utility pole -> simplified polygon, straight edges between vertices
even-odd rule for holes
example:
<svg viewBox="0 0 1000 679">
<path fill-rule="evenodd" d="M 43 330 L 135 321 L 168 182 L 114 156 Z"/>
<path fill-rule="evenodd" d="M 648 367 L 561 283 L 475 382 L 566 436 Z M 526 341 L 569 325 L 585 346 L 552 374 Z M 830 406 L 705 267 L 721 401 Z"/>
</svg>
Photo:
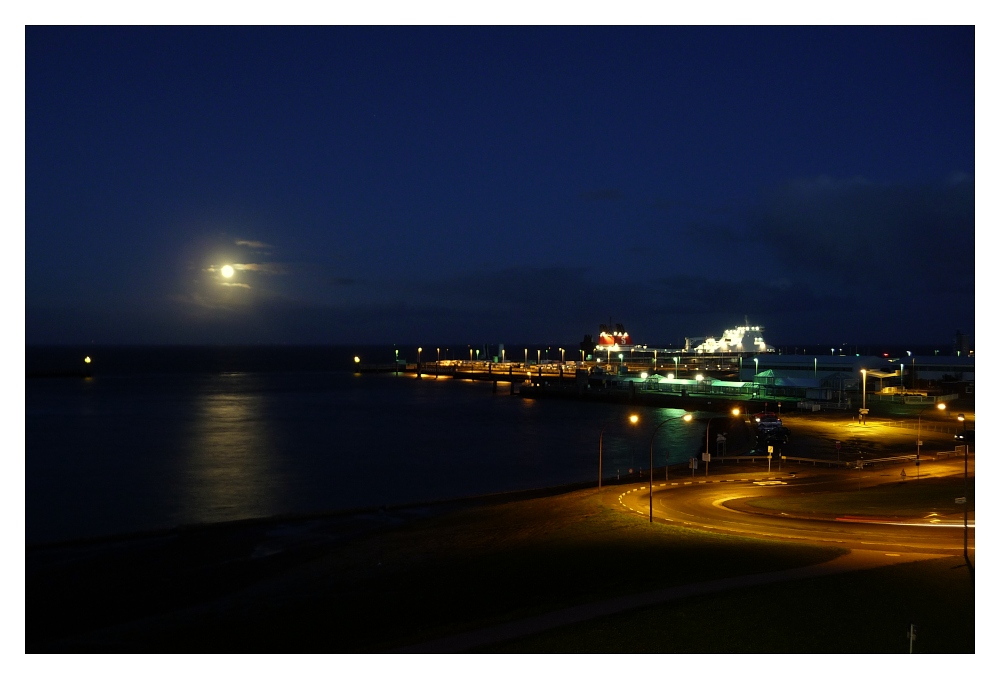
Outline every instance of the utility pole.
<svg viewBox="0 0 1000 679">
<path fill-rule="evenodd" d="M 963 437 L 965 453 L 963 493 L 962 502 L 964 510 L 964 518 L 963 551 L 965 561 L 971 572 L 972 568 L 968 553 L 968 460 L 969 450 L 967 426 L 964 414 L 959 414 L 958 420 L 962 422 L 963 428 Z"/>
</svg>

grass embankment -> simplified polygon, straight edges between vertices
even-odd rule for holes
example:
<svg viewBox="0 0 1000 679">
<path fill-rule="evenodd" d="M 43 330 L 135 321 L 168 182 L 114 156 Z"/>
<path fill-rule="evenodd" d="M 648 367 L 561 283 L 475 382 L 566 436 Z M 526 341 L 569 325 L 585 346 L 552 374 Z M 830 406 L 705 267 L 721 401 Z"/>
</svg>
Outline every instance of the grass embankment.
<svg viewBox="0 0 1000 679">
<path fill-rule="evenodd" d="M 52 650 L 89 650 L 185 652 L 376 652 L 613 596 L 748 573 L 780 570 L 826 561 L 843 552 L 839 549 L 798 545 L 709 534 L 643 521 L 640 517 L 612 509 L 620 490 L 612 488 L 599 497 L 593 490 L 477 508 L 419 522 L 330 548 L 324 555 L 277 574 L 223 599 L 152 620 L 134 620 L 126 626 L 55 644 Z"/>
<path fill-rule="evenodd" d="M 974 586 L 961 556 L 932 560 L 777 585 L 762 586 L 728 593 L 693 598 L 686 601 L 619 614 L 476 650 L 502 653 L 908 653 L 907 632 L 911 623 L 918 625 L 914 653 L 975 653 Z"/>
<path fill-rule="evenodd" d="M 755 508 L 785 512 L 790 514 L 823 516 L 844 515 L 892 517 L 907 518 L 961 518 L 963 510 L 962 505 L 955 504 L 955 498 L 963 496 L 963 479 L 955 477 L 927 477 L 869 487 L 856 491 L 816 493 L 755 498 L 747 501 L 747 505 Z M 968 487 L 969 512 L 974 512 L 974 479 L 970 477 Z"/>
</svg>

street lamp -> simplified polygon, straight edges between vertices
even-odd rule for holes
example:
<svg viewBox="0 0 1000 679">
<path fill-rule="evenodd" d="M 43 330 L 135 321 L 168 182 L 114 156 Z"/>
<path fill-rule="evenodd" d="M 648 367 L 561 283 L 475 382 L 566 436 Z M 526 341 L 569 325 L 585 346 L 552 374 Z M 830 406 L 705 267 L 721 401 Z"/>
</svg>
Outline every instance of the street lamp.
<svg viewBox="0 0 1000 679">
<path fill-rule="evenodd" d="M 650 466 L 649 489 L 649 522 L 653 523 L 652 504 L 653 467 L 653 444 L 655 435 L 660 428 L 666 423 L 680 419 L 690 423 L 693 417 L 690 413 L 685 413 L 684 415 L 667 419 L 662 422 L 654 429 L 650 439 Z M 668 480 L 669 458 L 669 452 L 667 452 L 665 463 L 665 481 Z"/>
<path fill-rule="evenodd" d="M 755 376 L 757 376 L 758 372 L 758 366 L 759 366 L 757 357 L 754 357 L 755 369 Z"/>
<path fill-rule="evenodd" d="M 602 480 L 603 472 L 602 468 L 603 464 L 603 436 L 604 432 L 611 422 L 605 424 L 600 433 L 599 442 L 599 464 L 598 487 L 599 492 L 602 487 Z M 634 425 L 638 423 L 639 419 L 637 415 L 633 414 L 628 417 L 630 423 Z"/>
<path fill-rule="evenodd" d="M 938 409 L 942 411 L 946 409 L 946 404 L 942 402 L 935 404 L 930 404 L 921 409 L 918 413 L 917 447 L 916 459 L 917 475 L 918 481 L 920 471 L 919 467 L 920 463 L 920 450 L 922 442 L 920 438 L 920 433 L 921 415 L 925 410 L 933 405 Z"/>
<path fill-rule="evenodd" d="M 867 373 L 866 369 L 861 369 L 862 378 L 863 382 L 862 387 L 862 410 L 866 409 L 866 373 Z"/>
<path fill-rule="evenodd" d="M 957 420 L 962 422 L 963 430 L 963 441 L 965 445 L 965 463 L 963 488 L 964 528 L 963 547 L 965 560 L 971 571 L 971 565 L 968 555 L 968 459 L 969 449 L 967 432 L 966 419 L 964 414 L 959 414 Z"/>
</svg>

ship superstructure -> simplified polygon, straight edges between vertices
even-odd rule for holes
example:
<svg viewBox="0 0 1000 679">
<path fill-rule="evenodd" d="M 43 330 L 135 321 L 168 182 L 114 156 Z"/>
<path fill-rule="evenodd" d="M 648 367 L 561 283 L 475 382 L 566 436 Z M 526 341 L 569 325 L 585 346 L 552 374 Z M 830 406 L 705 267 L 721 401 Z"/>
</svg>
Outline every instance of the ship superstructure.
<svg viewBox="0 0 1000 679">
<path fill-rule="evenodd" d="M 632 346 L 633 342 L 629 335 L 620 322 L 614 326 L 614 330 L 611 330 L 609 325 L 601 324 L 598 345 L 602 347 L 609 347 Z"/>
<path fill-rule="evenodd" d="M 774 351 L 773 347 L 765 343 L 762 334 L 764 330 L 763 326 L 751 326 L 748 324 L 724 330 L 721 338 L 717 339 L 713 337 L 697 338 L 704 340 L 693 347 L 689 337 L 687 349 L 699 354 L 732 353 L 742 353 L 746 352 L 765 353 Z"/>
</svg>

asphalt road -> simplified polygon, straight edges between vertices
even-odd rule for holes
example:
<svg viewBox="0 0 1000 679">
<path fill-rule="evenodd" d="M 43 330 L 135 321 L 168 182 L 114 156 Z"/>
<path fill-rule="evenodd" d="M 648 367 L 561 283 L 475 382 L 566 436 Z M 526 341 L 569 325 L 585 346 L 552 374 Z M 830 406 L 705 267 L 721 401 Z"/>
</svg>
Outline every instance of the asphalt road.
<svg viewBox="0 0 1000 679">
<path fill-rule="evenodd" d="M 714 469 L 708 478 L 698 471 L 693 478 L 686 475 L 666 483 L 653 481 L 653 519 L 693 528 L 733 534 L 838 546 L 850 549 L 881 550 L 904 553 L 962 554 L 963 550 L 962 520 L 929 518 L 905 519 L 835 515 L 821 519 L 766 512 L 749 507 L 745 502 L 751 498 L 818 492 L 858 490 L 859 485 L 872 486 L 898 481 L 898 470 L 843 470 L 792 466 L 779 473 L 776 469 L 751 472 Z M 643 484 L 626 488 L 619 497 L 620 508 L 648 517 L 649 507 L 648 486 Z M 963 472 L 963 460 L 958 458 L 941 462 L 927 463 L 921 467 L 922 476 L 960 476 Z M 974 514 L 969 515 L 969 551 L 971 560 L 974 554 Z M 970 460 L 970 480 L 973 476 L 973 466 Z"/>
</svg>

